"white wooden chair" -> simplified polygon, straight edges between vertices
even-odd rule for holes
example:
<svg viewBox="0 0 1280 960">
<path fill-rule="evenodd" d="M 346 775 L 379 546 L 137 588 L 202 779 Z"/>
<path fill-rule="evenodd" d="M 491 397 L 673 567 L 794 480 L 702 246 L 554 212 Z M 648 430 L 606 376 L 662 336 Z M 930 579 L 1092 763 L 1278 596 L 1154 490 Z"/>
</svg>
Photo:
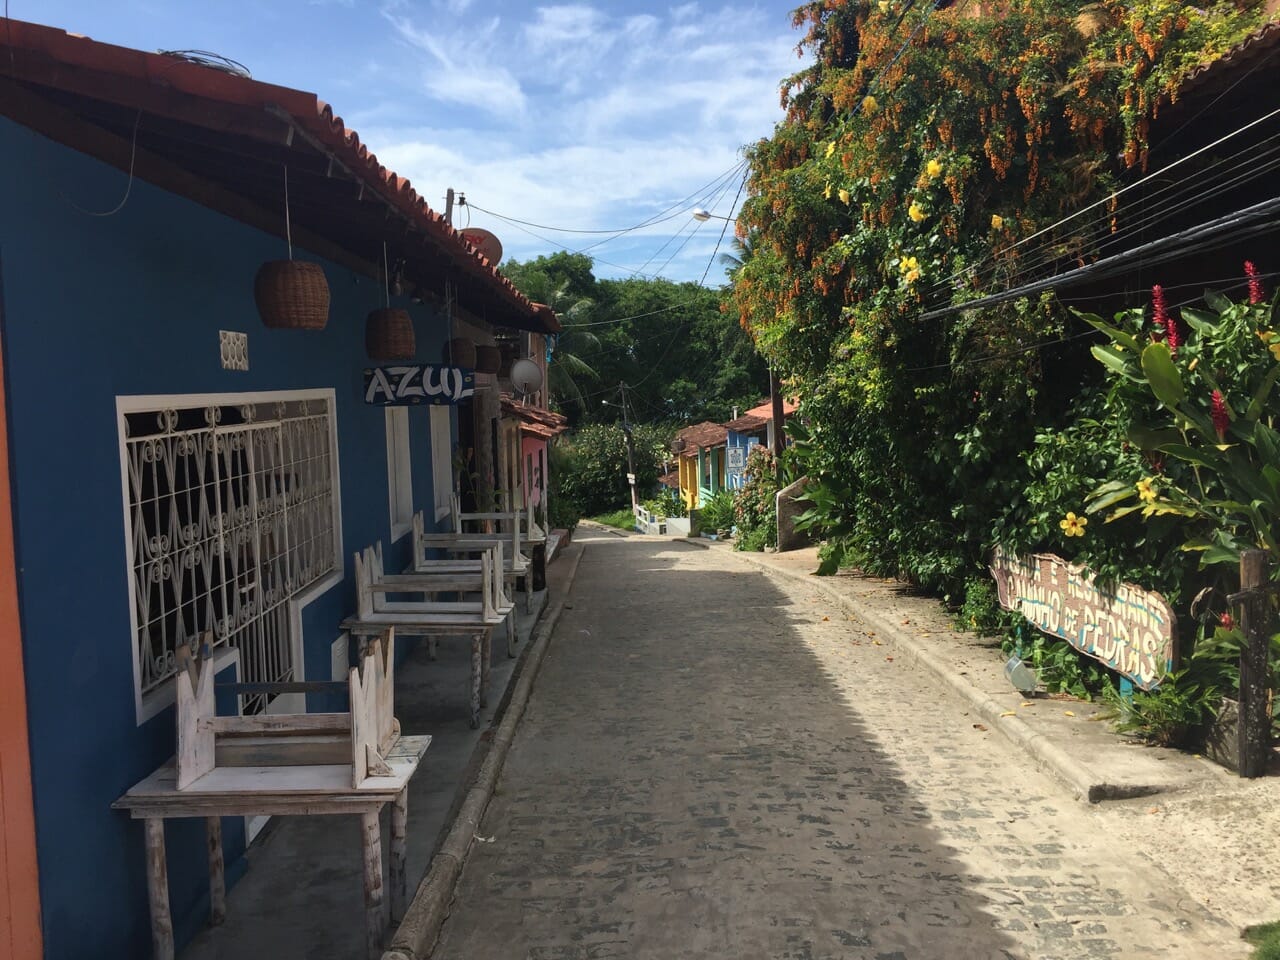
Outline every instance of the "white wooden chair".
<svg viewBox="0 0 1280 960">
<path fill-rule="evenodd" d="M 473 569 L 474 560 L 455 555 L 476 555 L 482 553 L 493 544 L 500 542 L 504 545 L 502 568 L 504 578 L 513 590 L 517 580 L 523 578 L 525 585 L 526 610 L 532 610 L 532 583 L 530 561 L 521 551 L 522 541 L 518 524 L 506 533 L 426 533 L 424 515 L 419 511 L 412 519 L 414 550 L 412 572 L 454 572 Z M 442 551 L 456 556 L 445 559 L 428 559 L 428 552 L 433 550 Z M 506 552 L 508 545 L 512 551 L 509 557 Z"/>
</svg>

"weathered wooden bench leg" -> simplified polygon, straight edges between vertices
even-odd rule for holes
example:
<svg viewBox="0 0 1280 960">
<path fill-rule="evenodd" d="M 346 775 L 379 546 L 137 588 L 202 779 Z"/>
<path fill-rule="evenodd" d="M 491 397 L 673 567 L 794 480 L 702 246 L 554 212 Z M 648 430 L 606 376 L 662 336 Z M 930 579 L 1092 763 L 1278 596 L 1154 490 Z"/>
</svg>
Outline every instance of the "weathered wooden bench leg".
<svg viewBox="0 0 1280 960">
<path fill-rule="evenodd" d="M 526 571 L 525 578 L 525 590 L 526 612 L 532 612 L 533 580 L 531 571 Z"/>
<path fill-rule="evenodd" d="M 366 915 L 366 943 L 368 960 L 379 960 L 386 929 L 386 916 L 384 912 L 384 894 L 380 820 L 377 810 L 361 814 L 364 896 Z"/>
<path fill-rule="evenodd" d="M 144 822 L 147 868 L 147 883 L 152 929 L 154 960 L 174 960 L 174 945 L 172 921 L 170 911 L 164 831 L 164 820 L 160 818 L 145 818 Z"/>
<path fill-rule="evenodd" d="M 391 814 L 391 851 L 390 874 L 392 920 L 398 923 L 404 916 L 406 901 L 407 818 L 408 812 L 407 786 L 395 797 Z"/>
<path fill-rule="evenodd" d="M 210 890 L 210 921 L 212 925 L 219 925 L 226 919 L 225 871 L 222 840 L 221 817 L 215 816 L 206 818 L 206 831 L 208 852 Z"/>
<path fill-rule="evenodd" d="M 514 607 L 508 615 L 506 627 L 507 629 L 507 652 L 509 657 L 514 658 L 516 655 L 517 637 L 516 630 L 516 615 Z"/>
<path fill-rule="evenodd" d="M 428 652 L 429 660 L 434 661 L 438 659 L 438 638 L 434 637 L 428 637 Z"/>
<path fill-rule="evenodd" d="M 481 634 L 476 634 L 471 637 L 471 664 L 469 701 L 470 713 L 470 726 L 474 729 L 479 727 L 480 723 L 481 691 L 481 661 L 483 641 Z"/>
<path fill-rule="evenodd" d="M 485 630 L 482 634 L 481 681 L 480 702 L 481 706 L 487 706 L 490 683 L 490 678 L 492 647 L 492 628 Z"/>
</svg>

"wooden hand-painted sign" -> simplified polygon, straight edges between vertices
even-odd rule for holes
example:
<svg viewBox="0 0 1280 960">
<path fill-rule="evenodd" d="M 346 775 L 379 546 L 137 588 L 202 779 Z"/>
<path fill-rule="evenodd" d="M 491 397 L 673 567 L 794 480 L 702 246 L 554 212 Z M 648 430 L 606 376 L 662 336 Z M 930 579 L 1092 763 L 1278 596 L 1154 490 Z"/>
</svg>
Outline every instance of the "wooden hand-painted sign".
<svg viewBox="0 0 1280 960">
<path fill-rule="evenodd" d="M 475 394 L 475 371 L 456 367 L 422 364 L 365 368 L 364 373 L 365 402 L 371 405 L 457 404 Z"/>
<path fill-rule="evenodd" d="M 1077 649 L 1127 677 L 1144 690 L 1152 690 L 1176 663 L 1175 620 L 1172 611 L 1161 595 L 1124 582 L 1107 591 L 1098 586 L 1089 570 L 1046 553 L 1023 557 L 996 548 L 991 565 L 1002 607 L 1018 612 L 1044 633 L 1067 641 Z"/>
</svg>

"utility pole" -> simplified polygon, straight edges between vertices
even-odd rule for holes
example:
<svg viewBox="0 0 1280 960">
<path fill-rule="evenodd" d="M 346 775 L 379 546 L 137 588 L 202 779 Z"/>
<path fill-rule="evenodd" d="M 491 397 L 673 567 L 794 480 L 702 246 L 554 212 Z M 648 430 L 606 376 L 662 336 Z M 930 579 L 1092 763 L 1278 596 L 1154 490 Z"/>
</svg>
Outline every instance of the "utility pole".
<svg viewBox="0 0 1280 960">
<path fill-rule="evenodd" d="M 452 227 L 452 214 L 455 194 L 453 188 L 451 187 L 447 189 L 445 200 L 445 207 L 444 216 L 447 223 Z"/>
<path fill-rule="evenodd" d="M 628 420 L 627 412 L 626 385 L 623 381 L 620 385 L 624 436 L 627 450 L 628 472 L 627 476 L 630 487 L 631 499 L 633 512 L 638 505 L 634 459 L 634 443 L 630 424 Z"/>
<path fill-rule="evenodd" d="M 781 480 L 781 457 L 783 449 L 782 435 L 784 415 L 783 410 L 783 401 L 780 383 L 774 370 L 771 366 L 769 373 L 772 427 L 772 452 L 774 459 L 775 479 Z"/>
</svg>

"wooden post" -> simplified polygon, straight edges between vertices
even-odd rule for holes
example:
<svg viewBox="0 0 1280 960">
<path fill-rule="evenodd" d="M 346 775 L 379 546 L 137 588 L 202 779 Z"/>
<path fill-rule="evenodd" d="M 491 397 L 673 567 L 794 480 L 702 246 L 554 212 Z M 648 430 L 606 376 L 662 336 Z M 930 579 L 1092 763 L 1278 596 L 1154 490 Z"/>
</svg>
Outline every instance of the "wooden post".
<svg viewBox="0 0 1280 960">
<path fill-rule="evenodd" d="M 153 960 L 174 960 L 174 942 L 172 920 L 170 911 L 163 818 L 149 817 L 144 820 L 148 896 L 150 907 L 153 943 Z"/>
<path fill-rule="evenodd" d="M 206 819 L 210 888 L 210 921 L 212 925 L 220 925 L 226 918 L 225 873 L 222 839 L 221 817 L 211 816 Z"/>
<path fill-rule="evenodd" d="M 392 919 L 398 923 L 404 916 L 406 900 L 407 817 L 408 813 L 407 785 L 396 797 L 391 810 L 391 851 L 390 874 Z"/>
<path fill-rule="evenodd" d="M 781 456 L 783 449 L 783 436 L 782 432 L 784 424 L 783 399 L 780 385 L 777 375 L 771 367 L 769 374 L 772 428 L 772 447 L 771 452 L 774 457 L 775 480 L 781 480 Z"/>
<path fill-rule="evenodd" d="M 361 814 L 364 896 L 366 915 L 366 944 L 368 960 L 380 960 L 386 925 L 383 902 L 384 896 L 380 819 L 377 810 Z"/>
<path fill-rule="evenodd" d="M 481 654 L 483 642 L 481 634 L 473 634 L 471 638 L 471 660 L 469 702 L 469 722 L 472 729 L 478 728 L 480 724 L 481 692 Z"/>
<path fill-rule="evenodd" d="M 1267 635 L 1269 600 L 1263 589 L 1267 583 L 1266 551 L 1248 550 L 1242 553 L 1240 567 L 1242 592 L 1257 591 L 1245 597 L 1242 607 L 1241 627 L 1245 640 L 1240 656 L 1240 685 L 1238 737 L 1239 775 L 1250 779 L 1265 775 L 1270 749 L 1270 726 L 1268 714 L 1268 688 L 1267 677 L 1269 640 Z"/>
</svg>

